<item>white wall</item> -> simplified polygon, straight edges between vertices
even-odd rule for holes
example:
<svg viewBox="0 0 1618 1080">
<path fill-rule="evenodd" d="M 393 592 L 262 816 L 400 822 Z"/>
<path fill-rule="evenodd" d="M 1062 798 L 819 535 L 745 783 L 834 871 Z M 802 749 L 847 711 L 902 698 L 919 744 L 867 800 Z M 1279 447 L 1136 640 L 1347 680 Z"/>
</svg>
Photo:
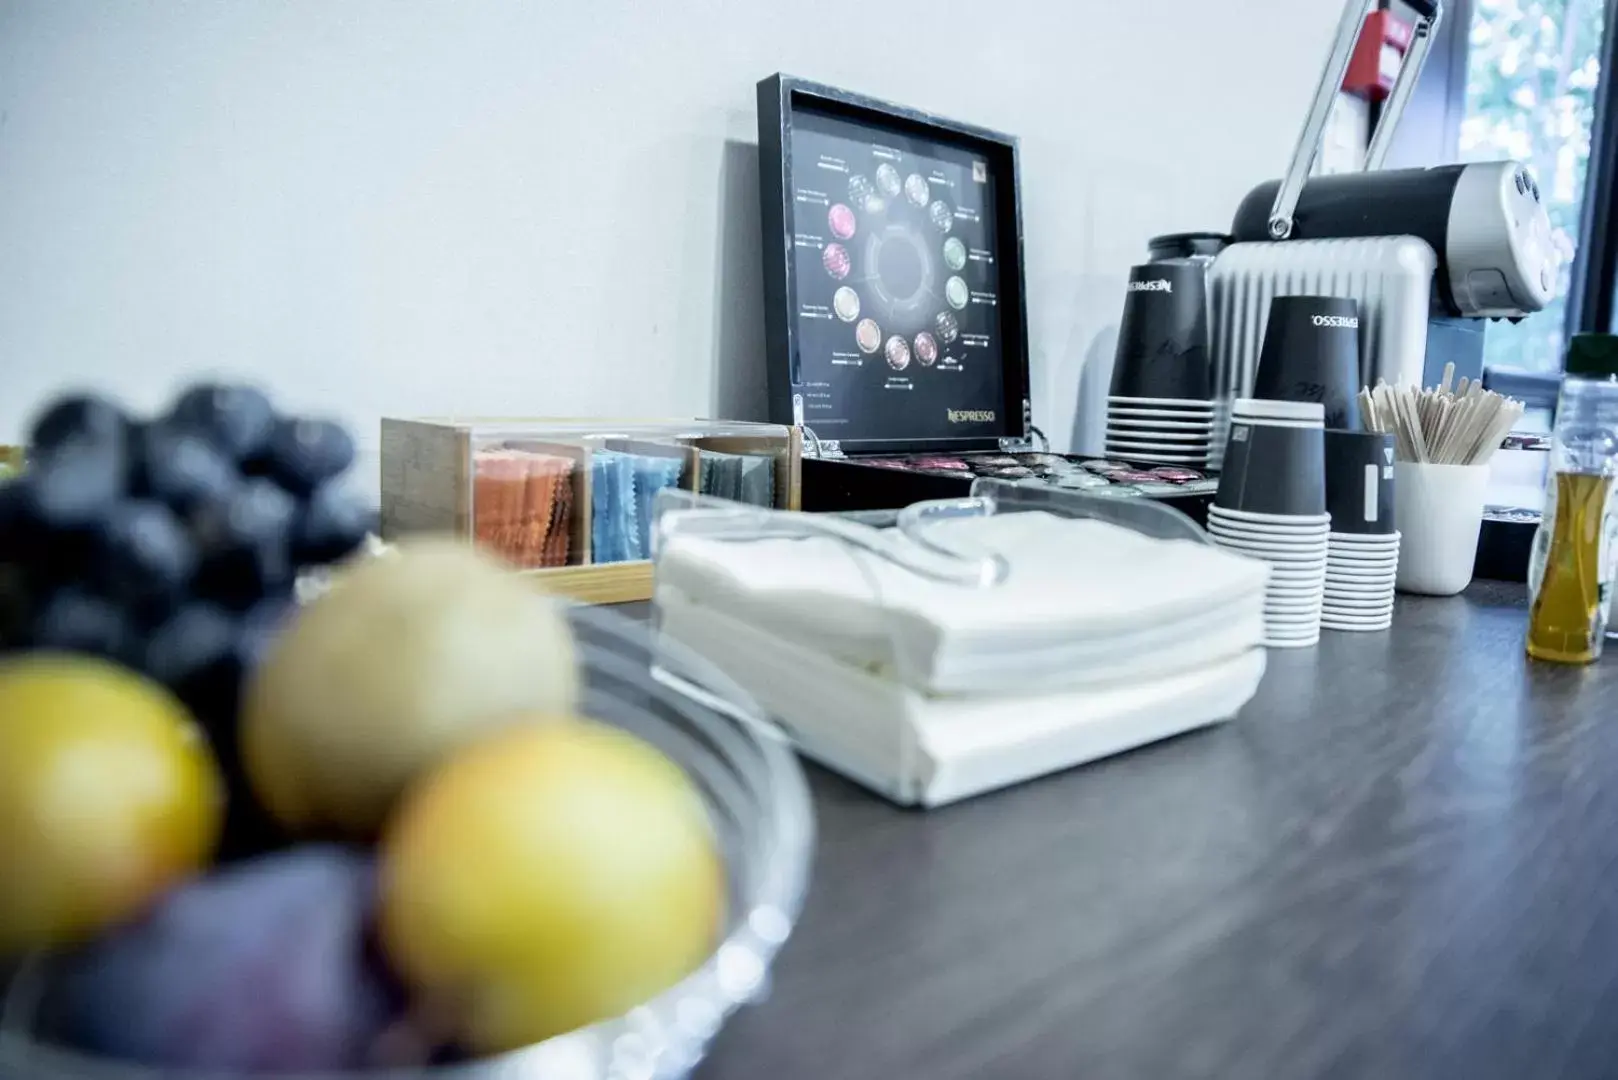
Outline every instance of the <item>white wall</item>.
<svg viewBox="0 0 1618 1080">
<path fill-rule="evenodd" d="M 1283 168 L 1340 9 L 1339 0 L 942 0 L 922 5 L 854 0 L 499 0 L 197 0 L 0 0 L 0 442 L 15 441 L 40 397 L 67 385 L 95 383 L 147 407 L 199 372 L 227 370 L 267 383 L 289 406 L 342 415 L 373 443 L 379 414 L 750 415 L 764 406 L 754 83 L 780 69 L 1021 135 L 1036 422 L 1065 445 L 1085 355 L 1109 350 L 1126 271 L 1155 232 L 1225 227 L 1241 194 Z"/>
</svg>

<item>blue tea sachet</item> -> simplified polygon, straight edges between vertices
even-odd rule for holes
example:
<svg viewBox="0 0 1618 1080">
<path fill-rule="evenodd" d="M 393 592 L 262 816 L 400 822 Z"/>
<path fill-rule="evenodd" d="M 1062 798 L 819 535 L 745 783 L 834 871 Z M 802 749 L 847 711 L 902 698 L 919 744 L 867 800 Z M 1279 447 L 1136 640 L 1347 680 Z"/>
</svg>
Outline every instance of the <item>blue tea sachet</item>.
<svg viewBox="0 0 1618 1080">
<path fill-rule="evenodd" d="M 592 563 L 624 562 L 631 558 L 632 536 L 636 535 L 633 461 L 630 455 L 608 450 L 598 450 L 592 456 Z"/>
<path fill-rule="evenodd" d="M 636 454 L 610 450 L 597 450 L 592 457 L 592 562 L 599 564 L 647 559 L 651 556 L 650 533 L 656 493 L 666 488 L 678 486 L 683 476 L 683 462 L 679 459 Z"/>
<path fill-rule="evenodd" d="M 654 503 L 658 492 L 664 489 L 678 487 L 683 476 L 684 463 L 679 459 L 636 455 L 634 459 L 634 489 L 636 516 L 635 552 L 633 558 L 648 559 L 652 556 L 650 535 L 654 516 Z"/>
</svg>

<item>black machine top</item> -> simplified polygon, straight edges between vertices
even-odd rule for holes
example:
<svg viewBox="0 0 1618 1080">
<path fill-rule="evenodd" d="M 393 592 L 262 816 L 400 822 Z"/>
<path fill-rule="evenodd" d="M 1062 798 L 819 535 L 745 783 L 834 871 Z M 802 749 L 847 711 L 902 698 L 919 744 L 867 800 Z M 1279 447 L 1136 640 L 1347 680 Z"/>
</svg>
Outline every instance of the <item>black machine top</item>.
<svg viewBox="0 0 1618 1080">
<path fill-rule="evenodd" d="M 1290 240 L 1375 237 L 1391 235 L 1414 235 L 1431 246 L 1441 259 L 1445 256 L 1454 191 L 1466 165 L 1447 165 L 1438 167 L 1380 171 L 1313 177 L 1304 185 L 1294 215 Z M 1269 222 L 1280 181 L 1276 179 L 1255 187 L 1238 206 L 1231 229 L 1235 242 L 1271 242 Z M 1455 304 L 1447 276 L 1439 273 L 1434 284 L 1445 307 Z"/>
<path fill-rule="evenodd" d="M 1453 192 L 1465 165 L 1343 174 L 1310 178 L 1305 185 L 1296 208 L 1291 239 L 1417 235 L 1441 253 L 1444 249 Z M 1270 241 L 1269 218 L 1280 182 L 1276 179 L 1255 187 L 1240 203 L 1231 228 L 1235 242 Z"/>
</svg>

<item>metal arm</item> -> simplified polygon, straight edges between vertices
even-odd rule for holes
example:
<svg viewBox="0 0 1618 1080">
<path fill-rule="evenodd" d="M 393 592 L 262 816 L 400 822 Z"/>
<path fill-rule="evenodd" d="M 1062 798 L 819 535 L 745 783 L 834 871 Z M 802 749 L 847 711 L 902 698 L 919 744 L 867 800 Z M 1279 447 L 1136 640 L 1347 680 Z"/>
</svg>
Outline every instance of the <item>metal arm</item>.
<svg viewBox="0 0 1618 1080">
<path fill-rule="evenodd" d="M 1431 7 L 1435 13 L 1429 18 L 1420 18 L 1415 24 L 1412 41 L 1371 140 L 1367 155 L 1366 169 L 1371 172 L 1382 167 L 1393 140 L 1398 121 L 1414 92 L 1442 17 L 1442 11 L 1435 2 Z"/>
<path fill-rule="evenodd" d="M 1340 90 L 1366 17 L 1376 4 L 1376 0 L 1348 0 L 1329 53 L 1326 67 L 1310 107 L 1288 168 L 1282 179 L 1270 217 L 1269 230 L 1273 240 L 1284 240 L 1291 234 L 1294 214 L 1302 188 L 1321 145 L 1330 111 Z"/>
<path fill-rule="evenodd" d="M 1323 141 L 1328 118 L 1344 80 L 1367 15 L 1375 8 L 1378 0 L 1347 0 L 1324 70 L 1288 168 L 1279 186 L 1268 224 L 1271 238 L 1282 241 L 1291 235 L 1298 200 Z M 1412 6 L 1419 10 L 1412 43 L 1368 149 L 1367 167 L 1379 168 L 1386 155 L 1400 116 L 1410 97 L 1430 49 L 1432 32 L 1442 17 L 1440 0 L 1424 0 Z"/>
</svg>

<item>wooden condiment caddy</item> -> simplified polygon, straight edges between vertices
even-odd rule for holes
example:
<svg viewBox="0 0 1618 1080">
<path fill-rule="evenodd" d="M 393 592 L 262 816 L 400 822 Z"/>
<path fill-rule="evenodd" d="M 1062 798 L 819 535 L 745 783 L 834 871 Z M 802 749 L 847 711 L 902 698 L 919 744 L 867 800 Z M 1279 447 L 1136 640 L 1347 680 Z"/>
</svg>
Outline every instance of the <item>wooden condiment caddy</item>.
<svg viewBox="0 0 1618 1080">
<path fill-rule="evenodd" d="M 651 560 L 597 562 L 593 549 L 596 492 L 592 460 L 599 450 L 680 462 L 678 488 L 699 492 L 702 451 L 772 457 L 774 507 L 800 509 L 802 444 L 799 429 L 776 425 L 713 420 L 656 420 L 481 418 L 383 419 L 381 423 L 381 523 L 383 540 L 394 542 L 413 533 L 448 533 L 491 548 L 514 563 L 542 589 L 589 603 L 617 603 L 650 599 L 652 592 Z"/>
</svg>

